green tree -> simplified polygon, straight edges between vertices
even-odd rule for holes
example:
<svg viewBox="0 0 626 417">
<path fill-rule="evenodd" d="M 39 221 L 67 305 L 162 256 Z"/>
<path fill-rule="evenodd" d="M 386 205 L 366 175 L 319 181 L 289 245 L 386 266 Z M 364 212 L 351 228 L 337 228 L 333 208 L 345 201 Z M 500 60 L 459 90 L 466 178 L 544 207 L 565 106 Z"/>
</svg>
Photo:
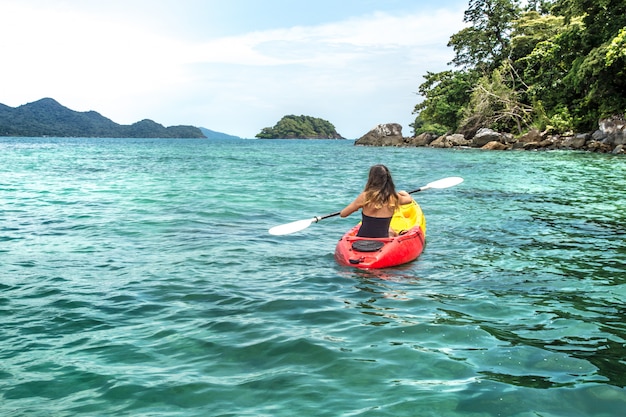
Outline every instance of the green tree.
<svg viewBox="0 0 626 417">
<path fill-rule="evenodd" d="M 336 139 L 343 138 L 336 131 L 334 125 L 325 120 L 308 116 L 304 116 L 286 115 L 273 127 L 268 127 L 264 128 L 255 137 L 262 139 L 304 139 L 308 138 L 329 139 Z"/>
<path fill-rule="evenodd" d="M 470 0 L 469 7 L 465 12 L 464 21 L 472 25 L 453 35 L 448 44 L 455 50 L 455 56 L 451 63 L 463 70 L 445 71 L 438 73 L 429 72 L 423 77 L 427 80 L 419 86 L 419 93 L 426 99 L 415 106 L 414 112 L 417 116 L 412 125 L 416 134 L 433 125 L 440 130 L 444 127 L 456 132 L 463 121 L 467 122 L 467 110 L 474 86 L 484 74 L 489 74 L 500 66 L 509 54 L 510 46 L 510 33 L 514 19 L 521 13 L 517 0 Z"/>
<path fill-rule="evenodd" d="M 607 67 L 612 65 L 618 63 L 617 61 L 620 59 L 624 60 L 626 57 L 626 26 L 620 30 L 617 36 L 612 39 L 607 49 L 606 60 Z M 619 70 L 621 74 L 619 75 L 624 75 L 624 65 L 622 65 Z M 621 64 L 624 64 L 623 60 Z"/>
<path fill-rule="evenodd" d="M 549 14 L 552 6 L 553 0 L 528 0 L 524 9 L 526 11 L 533 11 L 537 12 L 541 14 Z"/>
<path fill-rule="evenodd" d="M 471 25 L 450 37 L 449 46 L 454 48 L 455 56 L 451 64 L 462 69 L 427 74 L 418 91 L 425 99 L 415 107 L 416 118 L 413 127 L 417 130 L 443 126 L 469 133 L 479 127 L 486 126 L 512 131 L 517 131 L 531 125 L 560 132 L 568 130 L 588 131 L 595 128 L 599 118 L 626 112 L 626 2 L 622 0 L 529 0 L 522 9 L 518 0 L 470 0 L 464 20 Z"/>
<path fill-rule="evenodd" d="M 568 28 L 556 43 L 564 49 L 572 46 L 571 39 L 575 40 L 575 54 L 570 54 L 565 57 L 565 63 L 569 69 L 564 81 L 571 94 L 568 101 L 577 128 L 584 129 L 594 127 L 599 118 L 626 111 L 626 77 L 624 77 L 626 65 L 623 55 L 614 53 L 623 43 L 622 31 L 626 28 L 626 3 L 622 0 L 558 0 L 553 9 L 553 13 L 563 16 L 568 24 Z M 581 22 L 577 27 L 573 26 L 574 22 Z"/>
<path fill-rule="evenodd" d="M 524 88 L 524 94 L 520 95 L 520 100 L 534 107 L 535 123 L 542 130 L 548 125 L 557 125 L 569 131 L 573 126 L 565 126 L 565 123 L 551 123 L 550 119 L 554 114 L 563 114 L 561 103 L 570 100 L 572 93 L 569 88 L 564 82 L 569 70 L 568 57 L 576 49 L 575 45 L 580 37 L 576 33 L 581 30 L 580 21 L 575 21 L 566 26 L 563 17 L 551 15 L 541 15 L 533 10 L 524 14 L 514 23 L 511 41 L 511 55 L 515 72 Z M 570 120 L 559 116 L 561 120 Z M 546 112 L 546 108 L 551 110 Z"/>
<path fill-rule="evenodd" d="M 515 76 L 510 61 L 504 61 L 502 66 L 491 73 L 482 77 L 474 88 L 471 95 L 470 100 L 464 111 L 464 117 L 461 123 L 461 131 L 472 136 L 480 127 L 487 127 L 502 131 L 516 131 L 519 135 L 532 123 L 534 111 L 532 107 L 524 103 L 521 99 L 523 92 L 515 89 Z"/>
<path fill-rule="evenodd" d="M 460 67 L 467 67 L 489 71 L 499 66 L 502 60 L 508 56 L 510 37 L 513 22 L 520 14 L 519 0 L 470 0 L 469 6 L 464 15 L 464 22 L 472 24 L 453 35 L 448 44 L 455 50 L 455 58 L 451 62 Z"/>
<path fill-rule="evenodd" d="M 622 28 L 626 27 L 626 3 L 622 0 L 557 0 L 552 10 L 553 14 L 564 16 L 568 21 L 581 17 L 586 29 L 583 37 L 585 50 L 580 52 L 585 53 L 603 44 L 612 40 Z"/>
<path fill-rule="evenodd" d="M 476 71 L 444 71 L 437 73 L 429 72 L 423 77 L 427 80 L 419 86 L 419 93 L 426 99 L 415 106 L 413 113 L 417 115 L 415 122 L 411 125 L 414 129 L 415 134 L 427 131 L 431 128 L 438 133 L 445 133 L 445 131 L 456 131 L 465 106 L 470 98 L 472 86 L 478 78 Z"/>
<path fill-rule="evenodd" d="M 541 14 L 534 10 L 523 13 L 518 19 L 513 22 L 510 44 L 510 58 L 515 61 L 519 59 L 522 59 L 532 53 L 535 47 L 540 43 L 553 38 L 563 31 L 564 25 L 564 17 L 556 16 L 549 14 Z"/>
</svg>

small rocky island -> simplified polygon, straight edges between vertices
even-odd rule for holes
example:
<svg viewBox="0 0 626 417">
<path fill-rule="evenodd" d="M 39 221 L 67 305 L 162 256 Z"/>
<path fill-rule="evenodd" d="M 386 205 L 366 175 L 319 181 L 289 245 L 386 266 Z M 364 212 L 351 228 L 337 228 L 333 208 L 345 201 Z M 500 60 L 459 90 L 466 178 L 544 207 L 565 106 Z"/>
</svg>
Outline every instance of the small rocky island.
<svg viewBox="0 0 626 417">
<path fill-rule="evenodd" d="M 376 146 L 421 147 L 446 148 L 476 148 L 492 150 L 508 150 L 512 149 L 527 150 L 578 150 L 603 153 L 626 154 L 626 123 L 623 116 L 614 116 L 599 121 L 597 131 L 585 133 L 553 134 L 532 129 L 526 133 L 517 137 L 509 133 L 502 133 L 486 128 L 479 129 L 475 132 L 438 135 L 430 133 L 425 133 L 412 137 L 403 137 L 401 124 L 395 123 L 379 124 L 359 139 L 355 141 L 355 145 Z"/>
<path fill-rule="evenodd" d="M 323 119 L 302 115 L 298 116 L 292 115 L 286 115 L 273 127 L 269 127 L 263 128 L 261 132 L 256 135 L 256 138 L 263 139 L 344 139 L 336 130 L 333 124 Z"/>
</svg>

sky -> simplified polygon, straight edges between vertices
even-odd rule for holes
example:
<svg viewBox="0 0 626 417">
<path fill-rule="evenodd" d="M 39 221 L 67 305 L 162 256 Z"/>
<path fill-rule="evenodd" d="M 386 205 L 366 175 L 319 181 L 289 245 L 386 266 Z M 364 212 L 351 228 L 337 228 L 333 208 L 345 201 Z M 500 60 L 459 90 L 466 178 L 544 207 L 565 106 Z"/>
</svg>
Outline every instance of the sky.
<svg viewBox="0 0 626 417">
<path fill-rule="evenodd" d="M 306 115 L 327 120 L 346 138 L 357 139 L 380 123 L 401 123 L 404 137 L 412 135 L 413 108 L 422 98 L 417 93 L 426 73 L 448 70 L 454 51 L 446 45 L 452 35 L 464 27 L 463 14 L 469 0 L 131 0 L 0 0 L 0 103 L 14 107 L 48 97 L 75 111 L 96 111 L 119 124 L 130 124 L 147 118 L 164 125 L 191 125 L 250 139 L 264 128 L 273 126 L 285 115 Z"/>
</svg>

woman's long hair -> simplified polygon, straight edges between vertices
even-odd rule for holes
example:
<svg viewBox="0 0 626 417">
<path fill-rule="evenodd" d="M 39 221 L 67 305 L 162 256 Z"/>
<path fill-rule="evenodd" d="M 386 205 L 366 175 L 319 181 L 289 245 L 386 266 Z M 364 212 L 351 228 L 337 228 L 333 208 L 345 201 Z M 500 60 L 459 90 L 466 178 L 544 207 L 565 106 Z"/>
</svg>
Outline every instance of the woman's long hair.
<svg viewBox="0 0 626 417">
<path fill-rule="evenodd" d="M 398 202 L 398 196 L 396 192 L 394 183 L 390 171 L 386 166 L 379 164 L 380 165 L 375 165 L 370 168 L 368 179 L 364 190 L 365 194 L 365 201 L 364 205 L 372 204 L 377 210 L 387 205 L 394 210 Z"/>
</svg>

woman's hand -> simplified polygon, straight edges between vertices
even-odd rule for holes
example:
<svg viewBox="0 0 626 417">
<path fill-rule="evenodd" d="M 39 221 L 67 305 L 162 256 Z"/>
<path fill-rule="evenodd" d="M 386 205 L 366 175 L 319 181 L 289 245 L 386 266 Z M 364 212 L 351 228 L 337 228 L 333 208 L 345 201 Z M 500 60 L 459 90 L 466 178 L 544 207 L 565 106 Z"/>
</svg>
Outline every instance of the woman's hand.
<svg viewBox="0 0 626 417">
<path fill-rule="evenodd" d="M 412 203 L 413 199 L 408 192 L 407 192 L 403 190 L 398 192 L 399 199 L 398 200 L 398 204 L 401 205 L 408 204 Z"/>
</svg>

